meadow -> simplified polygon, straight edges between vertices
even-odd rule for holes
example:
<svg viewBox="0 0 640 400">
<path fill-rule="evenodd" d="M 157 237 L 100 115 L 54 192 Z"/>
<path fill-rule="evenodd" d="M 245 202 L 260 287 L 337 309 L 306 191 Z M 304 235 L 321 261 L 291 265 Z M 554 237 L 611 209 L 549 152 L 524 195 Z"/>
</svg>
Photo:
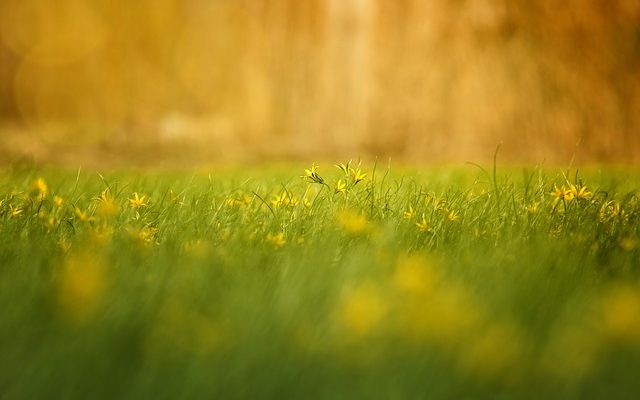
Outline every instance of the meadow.
<svg viewBox="0 0 640 400">
<path fill-rule="evenodd" d="M 640 171 L 628 168 L 502 168 L 477 166 L 410 168 L 352 162 L 314 166 L 289 165 L 192 171 L 79 171 L 25 167 L 0 169 L 0 399 L 66 398 L 71 399 L 279 398 L 580 399 L 589 398 L 630 399 L 640 391 L 640 227 Z"/>
</svg>

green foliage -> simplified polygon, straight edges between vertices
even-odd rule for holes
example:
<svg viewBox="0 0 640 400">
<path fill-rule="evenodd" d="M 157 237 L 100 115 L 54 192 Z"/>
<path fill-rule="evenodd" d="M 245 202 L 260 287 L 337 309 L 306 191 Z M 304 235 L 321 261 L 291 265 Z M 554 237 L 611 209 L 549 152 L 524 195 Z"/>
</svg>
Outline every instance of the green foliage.
<svg viewBox="0 0 640 400">
<path fill-rule="evenodd" d="M 635 171 L 595 171 L 573 175 L 540 169 L 492 173 L 446 169 L 392 171 L 345 163 L 329 168 L 291 169 L 224 170 L 210 174 L 150 173 L 74 174 L 54 171 L 4 172 L 0 190 L 0 391 L 5 398 L 490 398 L 629 398 L 640 389 L 636 379 L 640 370 L 640 284 L 638 271 L 640 247 L 638 186 L 640 177 Z"/>
</svg>

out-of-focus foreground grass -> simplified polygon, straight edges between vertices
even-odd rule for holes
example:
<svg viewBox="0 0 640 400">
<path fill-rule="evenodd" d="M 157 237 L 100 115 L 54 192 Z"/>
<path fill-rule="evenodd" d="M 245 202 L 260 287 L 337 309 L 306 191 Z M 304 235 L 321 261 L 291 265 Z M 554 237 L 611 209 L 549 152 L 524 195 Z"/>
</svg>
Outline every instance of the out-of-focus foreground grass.
<svg viewBox="0 0 640 400">
<path fill-rule="evenodd" d="M 520 163 L 566 162 L 580 141 L 579 154 L 585 162 L 634 162 L 640 153 L 640 3 L 636 0 L 526 0 L 302 0 L 140 0 L 126 3 L 101 0 L 0 0 L 0 163 L 23 157 L 65 165 L 153 163 L 171 159 L 173 164 L 278 157 L 310 157 L 391 156 L 419 162 L 489 160 L 496 143 L 503 142 L 503 159 Z"/>
<path fill-rule="evenodd" d="M 640 365 L 639 199 L 640 173 L 629 170 L 576 172 L 539 170 L 485 172 L 449 169 L 400 171 L 347 164 L 334 168 L 273 168 L 192 174 L 112 173 L 103 175 L 49 170 L 2 170 L 0 192 L 0 391 L 4 399 L 63 398 L 520 398 L 629 398 L 638 393 Z"/>
</svg>

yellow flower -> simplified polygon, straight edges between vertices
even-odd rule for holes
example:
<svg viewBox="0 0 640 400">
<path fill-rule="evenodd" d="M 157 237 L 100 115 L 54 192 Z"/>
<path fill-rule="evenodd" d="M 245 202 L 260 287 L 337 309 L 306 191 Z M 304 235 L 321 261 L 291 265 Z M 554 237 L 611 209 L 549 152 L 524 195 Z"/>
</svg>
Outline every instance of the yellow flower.
<svg viewBox="0 0 640 400">
<path fill-rule="evenodd" d="M 285 237 L 283 232 L 278 232 L 280 233 L 274 234 L 269 233 L 266 238 L 266 240 L 274 246 L 274 247 L 279 248 L 283 247 L 286 243 Z"/>
<path fill-rule="evenodd" d="M 113 216 L 117 215 L 120 209 L 118 204 L 111 198 L 108 198 L 100 203 L 97 209 L 97 213 L 101 215 L 106 217 Z"/>
<path fill-rule="evenodd" d="M 137 240 L 140 243 L 146 245 L 152 244 L 155 242 L 157 235 L 159 231 L 158 228 L 151 226 L 145 226 L 139 229 L 133 229 L 129 231 L 133 239 Z"/>
<path fill-rule="evenodd" d="M 23 213 L 23 209 L 16 207 L 15 209 L 13 205 L 9 205 L 10 209 L 10 214 L 11 218 L 17 218 Z"/>
<path fill-rule="evenodd" d="M 614 219 L 621 220 L 626 220 L 626 213 L 619 203 L 615 201 L 608 201 L 602 205 L 600 211 L 600 215 L 599 215 L 601 222 L 607 222 Z"/>
<path fill-rule="evenodd" d="M 351 175 L 355 184 L 366 179 L 367 174 L 362 172 L 359 168 L 357 169 L 351 169 Z"/>
<path fill-rule="evenodd" d="M 39 199 L 44 199 L 47 195 L 48 191 L 48 187 L 44 179 L 43 178 L 39 178 L 33 183 L 32 188 L 32 194 L 33 196 L 38 198 Z"/>
<path fill-rule="evenodd" d="M 593 194 L 589 191 L 588 191 L 586 186 L 580 186 L 576 187 L 576 186 L 572 184 L 570 188 L 571 197 L 580 200 L 587 200 L 591 198 Z"/>
<path fill-rule="evenodd" d="M 140 196 L 136 191 L 133 195 L 133 197 L 129 199 L 130 205 L 132 208 L 137 209 L 144 207 L 148 205 L 145 201 L 145 196 Z"/>
<path fill-rule="evenodd" d="M 119 211 L 119 206 L 117 202 L 112 197 L 109 189 L 105 189 L 98 197 L 99 204 L 97 210 L 97 214 L 107 217 L 117 215 Z"/>
<path fill-rule="evenodd" d="M 556 201 L 561 200 L 565 200 L 563 201 L 569 202 L 574 199 L 574 195 L 571 190 L 568 190 L 564 185 L 560 188 L 554 185 L 554 189 L 551 193 L 551 195 L 555 197 Z"/>
<path fill-rule="evenodd" d="M 82 222 L 91 222 L 95 221 L 95 217 L 91 216 L 88 212 L 84 211 L 77 207 L 75 207 L 74 213 L 77 219 Z"/>
<path fill-rule="evenodd" d="M 57 195 L 53 197 L 53 205 L 58 208 L 59 208 L 63 205 L 64 201 L 63 198 Z"/>
<path fill-rule="evenodd" d="M 343 172 L 345 176 L 348 176 L 350 174 L 351 170 L 351 165 L 352 161 L 351 160 L 347 163 L 341 163 L 334 166 L 339 169 Z"/>
<path fill-rule="evenodd" d="M 426 219 L 426 218 L 423 213 L 420 221 L 415 223 L 416 226 L 419 231 L 425 233 L 430 233 L 432 230 L 429 223 Z"/>
<path fill-rule="evenodd" d="M 448 220 L 453 222 L 457 221 L 460 217 L 459 216 L 456 212 L 455 210 L 450 210 L 447 216 Z"/>
<path fill-rule="evenodd" d="M 538 212 L 540 203 L 539 202 L 535 202 L 526 207 L 526 211 L 530 214 L 534 214 Z"/>
<path fill-rule="evenodd" d="M 275 208 L 288 207 L 286 206 L 295 207 L 299 202 L 299 200 L 291 195 L 290 193 L 283 189 L 282 194 L 274 196 L 270 204 Z"/>
<path fill-rule="evenodd" d="M 628 252 L 635 250 L 638 246 L 638 241 L 634 238 L 627 237 L 629 238 L 625 238 L 620 241 L 620 247 L 624 250 Z"/>
<path fill-rule="evenodd" d="M 324 179 L 320 176 L 318 175 L 317 171 L 318 167 L 313 163 L 310 169 L 305 169 L 305 174 L 300 178 L 306 179 L 311 182 L 314 183 L 324 184 Z"/>
<path fill-rule="evenodd" d="M 346 186 L 345 182 L 341 179 L 339 179 L 336 184 L 335 189 L 335 193 L 342 193 L 346 192 Z"/>
<path fill-rule="evenodd" d="M 416 211 L 410 204 L 408 210 L 403 213 L 404 218 L 407 219 L 411 219 L 416 215 Z"/>
</svg>

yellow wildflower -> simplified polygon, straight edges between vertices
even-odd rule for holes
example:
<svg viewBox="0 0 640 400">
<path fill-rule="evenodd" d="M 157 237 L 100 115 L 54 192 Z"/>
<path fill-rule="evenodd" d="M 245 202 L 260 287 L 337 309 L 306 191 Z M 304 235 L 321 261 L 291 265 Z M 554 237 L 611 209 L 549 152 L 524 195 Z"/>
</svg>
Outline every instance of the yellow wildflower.
<svg viewBox="0 0 640 400">
<path fill-rule="evenodd" d="M 526 207 L 526 211 L 530 214 L 535 214 L 539 211 L 539 207 L 540 203 L 539 202 L 535 202 Z"/>
<path fill-rule="evenodd" d="M 53 205 L 58 208 L 59 208 L 63 205 L 64 201 L 63 198 L 57 195 L 53 197 Z"/>
<path fill-rule="evenodd" d="M 611 220 L 626 220 L 627 216 L 625 211 L 618 202 L 612 200 L 605 203 L 601 207 L 599 215 L 601 222 L 607 222 Z"/>
<path fill-rule="evenodd" d="M 318 167 L 313 163 L 310 169 L 305 169 L 305 174 L 300 178 L 306 179 L 311 182 L 314 183 L 324 184 L 324 180 L 317 172 Z"/>
<path fill-rule="evenodd" d="M 556 201 L 562 200 L 568 202 L 569 202 L 574 199 L 574 195 L 570 189 L 567 189 L 564 185 L 560 188 L 554 185 L 554 189 L 551 193 L 551 195 L 555 197 Z"/>
<path fill-rule="evenodd" d="M 357 169 L 351 169 L 351 175 L 355 184 L 366 179 L 367 174 L 362 172 L 359 168 Z"/>
<path fill-rule="evenodd" d="M 137 192 L 133 192 L 133 197 L 129 199 L 130 206 L 135 209 L 140 209 L 138 208 L 144 207 L 148 205 L 145 201 L 145 196 L 140 196 Z"/>
<path fill-rule="evenodd" d="M 457 221 L 460 217 L 459 216 L 455 210 L 450 210 L 447 215 L 448 220 L 453 222 Z"/>
<path fill-rule="evenodd" d="M 98 197 L 99 204 L 96 211 L 100 215 L 107 217 L 117 215 L 119 211 L 119 206 L 117 202 L 112 197 L 109 189 L 105 189 Z"/>
<path fill-rule="evenodd" d="M 269 233 L 266 238 L 267 242 L 271 243 L 274 247 L 279 248 L 283 247 L 286 243 L 285 237 L 283 232 L 278 232 L 280 233 L 274 234 Z"/>
<path fill-rule="evenodd" d="M 350 174 L 351 170 L 351 165 L 352 161 L 351 160 L 347 163 L 341 163 L 334 166 L 339 169 L 343 172 L 345 176 L 348 176 Z"/>
<path fill-rule="evenodd" d="M 346 186 L 345 182 L 341 179 L 339 179 L 336 184 L 335 189 L 335 193 L 342 193 L 346 192 Z"/>
<path fill-rule="evenodd" d="M 84 211 L 77 207 L 75 207 L 74 212 L 75 215 L 78 220 L 82 222 L 91 222 L 95 221 L 95 217 L 91 216 L 87 211 Z"/>
<path fill-rule="evenodd" d="M 571 194 L 571 197 L 580 200 L 587 200 L 591 198 L 593 194 L 589 191 L 588 191 L 586 186 L 578 186 L 578 187 L 572 184 L 569 190 Z"/>
<path fill-rule="evenodd" d="M 32 188 L 32 196 L 37 197 L 37 198 L 42 200 L 43 199 L 47 196 L 48 191 L 48 187 L 44 179 L 43 178 L 39 178 L 33 183 Z"/>
<path fill-rule="evenodd" d="M 412 219 L 416 214 L 416 212 L 412 205 L 409 205 L 409 208 L 403 214 L 404 218 L 407 219 Z"/>
<path fill-rule="evenodd" d="M 620 243 L 620 247 L 624 250 L 628 252 L 635 250 L 638 246 L 638 242 L 639 241 L 634 238 L 626 237 L 628 238 L 621 239 Z"/>
<path fill-rule="evenodd" d="M 11 218 L 18 218 L 23 213 L 23 209 L 16 207 L 14 209 L 14 206 L 10 204 L 9 206 L 10 208 L 10 214 Z"/>
<path fill-rule="evenodd" d="M 133 239 L 137 240 L 140 243 L 146 245 L 152 244 L 155 242 L 157 235 L 159 231 L 158 228 L 151 226 L 145 226 L 139 229 L 133 229 L 129 231 Z"/>
<path fill-rule="evenodd" d="M 432 230 L 429 223 L 423 213 L 420 221 L 415 223 L 416 226 L 419 231 L 425 233 L 430 233 Z"/>
<path fill-rule="evenodd" d="M 356 337 L 361 337 L 371 333 L 380 325 L 387 314 L 388 306 L 379 293 L 379 290 L 371 284 L 365 284 L 352 290 L 345 295 L 338 311 L 338 317 L 341 324 L 349 333 Z"/>
<path fill-rule="evenodd" d="M 292 196 L 288 191 L 285 190 L 284 189 L 280 195 L 275 195 L 270 204 L 275 208 L 287 207 L 287 206 L 291 207 L 295 207 L 299 202 L 297 198 Z"/>
</svg>

